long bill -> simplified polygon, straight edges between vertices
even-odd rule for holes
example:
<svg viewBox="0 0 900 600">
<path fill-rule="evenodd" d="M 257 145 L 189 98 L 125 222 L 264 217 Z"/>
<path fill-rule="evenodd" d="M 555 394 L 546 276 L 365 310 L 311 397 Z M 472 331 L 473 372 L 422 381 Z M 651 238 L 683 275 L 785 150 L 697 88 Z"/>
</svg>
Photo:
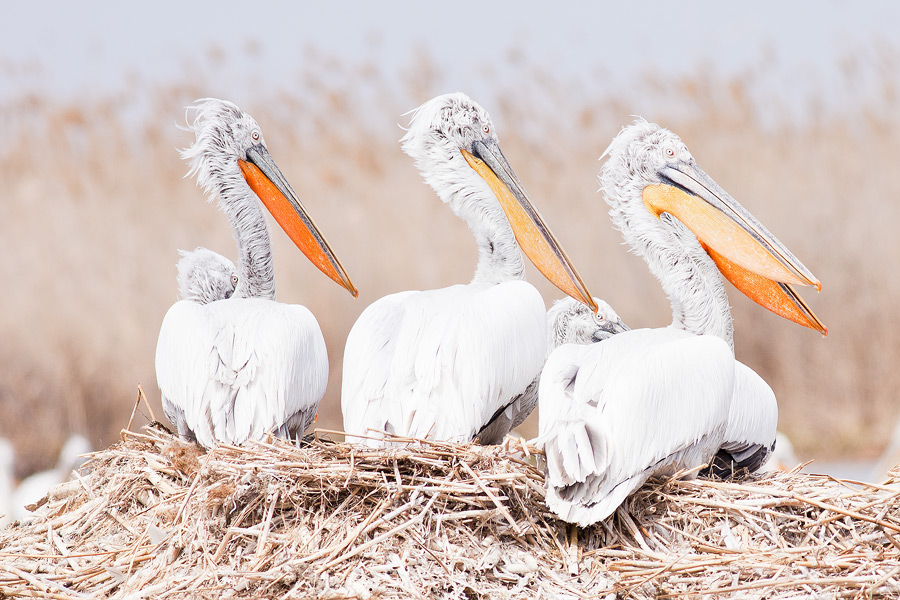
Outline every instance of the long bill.
<svg viewBox="0 0 900 600">
<path fill-rule="evenodd" d="M 645 206 L 658 217 L 664 212 L 671 214 L 692 231 L 725 277 L 750 299 L 778 315 L 827 335 L 827 329 L 790 285 L 811 285 L 821 290 L 821 283 L 800 261 L 751 214 L 732 198 L 711 178 L 696 165 L 682 162 L 676 165 L 666 166 L 659 172 L 665 183 L 645 187 L 642 194 Z"/>
<path fill-rule="evenodd" d="M 495 142 L 475 141 L 472 152 L 462 149 L 462 153 L 470 167 L 487 183 L 498 200 L 510 224 L 519 246 L 529 259 L 547 279 L 563 292 L 590 307 L 595 314 L 598 307 L 571 261 L 529 198 L 522 185 Z"/>
<path fill-rule="evenodd" d="M 646 187 L 643 191 L 644 204 L 656 215 L 667 212 L 679 219 L 706 245 L 733 262 L 762 276 L 784 283 L 815 286 L 819 291 L 822 285 L 801 262 L 751 214 L 729 195 L 710 177 L 694 164 L 682 162 L 676 165 L 665 167 L 658 172 L 666 183 Z"/>
<path fill-rule="evenodd" d="M 721 273 L 740 291 L 753 301 L 782 317 L 819 332 L 825 337 L 829 333 L 827 328 L 797 293 L 790 284 L 773 281 L 750 271 L 730 261 L 707 246 L 701 243 L 714 262 Z"/>
<path fill-rule="evenodd" d="M 284 231 L 309 260 L 326 275 L 350 292 L 354 297 L 358 297 L 358 292 L 339 260 L 286 179 L 264 146 L 260 144 L 247 150 L 247 160 L 238 161 L 242 173 L 249 186 L 260 199 Z"/>
</svg>

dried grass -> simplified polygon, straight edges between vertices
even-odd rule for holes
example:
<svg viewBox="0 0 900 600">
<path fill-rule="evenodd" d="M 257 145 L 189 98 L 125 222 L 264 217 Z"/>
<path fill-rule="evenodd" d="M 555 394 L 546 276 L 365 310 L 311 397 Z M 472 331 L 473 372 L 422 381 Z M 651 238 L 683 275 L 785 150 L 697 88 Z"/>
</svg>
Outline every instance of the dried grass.
<svg viewBox="0 0 900 600">
<path fill-rule="evenodd" d="M 900 588 L 900 488 L 848 482 L 796 472 L 761 475 L 743 483 L 675 480 L 651 483 L 634 495 L 606 522 L 580 530 L 556 520 L 543 505 L 543 479 L 535 463 L 535 450 L 517 439 L 493 448 L 432 442 L 389 450 L 366 449 L 326 439 L 335 432 L 319 432 L 301 449 L 276 439 L 239 447 L 220 446 L 205 454 L 197 446 L 185 445 L 163 429 L 151 426 L 140 432 L 123 431 L 121 442 L 93 456 L 76 479 L 54 489 L 30 521 L 0 531 L 0 596 L 67 599 L 94 597 L 135 598 L 578 598 L 599 597 L 648 598 L 698 596 L 789 598 L 804 597 L 896 597 Z"/>
</svg>

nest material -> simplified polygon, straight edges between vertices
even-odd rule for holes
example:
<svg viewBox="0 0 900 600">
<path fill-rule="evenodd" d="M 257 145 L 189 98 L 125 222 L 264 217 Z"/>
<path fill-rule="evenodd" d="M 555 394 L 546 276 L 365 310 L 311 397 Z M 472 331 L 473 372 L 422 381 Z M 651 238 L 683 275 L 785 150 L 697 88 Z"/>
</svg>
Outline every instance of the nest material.
<svg viewBox="0 0 900 600">
<path fill-rule="evenodd" d="M 29 521 L 0 531 L 0 597 L 77 598 L 459 598 L 464 600 L 514 598 L 647 598 L 719 595 L 733 598 L 896 597 L 900 592 L 900 488 L 857 484 L 802 473 L 766 474 L 741 483 L 673 480 L 647 484 L 604 522 L 582 530 L 558 521 L 543 505 L 543 477 L 534 464 L 534 449 L 519 441 L 492 447 L 431 443 L 386 450 L 370 450 L 320 438 L 299 449 L 278 439 L 238 447 L 220 446 L 207 453 L 151 426 L 140 433 L 124 431 L 122 442 L 93 456 L 76 479 L 55 488 Z"/>
</svg>

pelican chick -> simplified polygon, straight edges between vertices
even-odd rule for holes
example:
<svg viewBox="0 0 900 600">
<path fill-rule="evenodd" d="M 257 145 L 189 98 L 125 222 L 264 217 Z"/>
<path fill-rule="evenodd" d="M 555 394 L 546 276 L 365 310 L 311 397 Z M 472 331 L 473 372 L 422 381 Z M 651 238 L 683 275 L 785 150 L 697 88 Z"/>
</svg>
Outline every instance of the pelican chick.
<svg viewBox="0 0 900 600">
<path fill-rule="evenodd" d="M 179 299 L 192 301 L 201 304 L 207 304 L 214 301 L 231 298 L 237 286 L 239 280 L 234 263 L 225 257 L 215 252 L 202 247 L 198 247 L 192 251 L 178 250 L 181 257 L 177 264 L 177 279 L 179 294 Z"/>
</svg>

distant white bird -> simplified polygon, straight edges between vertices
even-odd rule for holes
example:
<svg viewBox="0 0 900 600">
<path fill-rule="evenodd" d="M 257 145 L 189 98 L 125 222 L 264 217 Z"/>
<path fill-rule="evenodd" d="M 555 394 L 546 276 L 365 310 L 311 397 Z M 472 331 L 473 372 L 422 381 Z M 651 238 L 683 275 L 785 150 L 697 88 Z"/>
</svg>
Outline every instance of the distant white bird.
<svg viewBox="0 0 900 600">
<path fill-rule="evenodd" d="M 36 503 L 44 497 L 55 486 L 68 480 L 74 470 L 78 469 L 87 460 L 86 455 L 92 452 L 91 443 L 82 435 L 71 435 L 61 449 L 56 466 L 52 469 L 34 474 L 24 479 L 16 488 L 12 498 L 12 509 L 11 514 L 13 520 L 24 521 L 32 514 L 26 507 Z"/>
<path fill-rule="evenodd" d="M 776 435 L 775 447 L 760 470 L 765 471 L 782 471 L 786 472 L 790 471 L 800 464 L 801 464 L 795 453 L 793 445 L 787 435 L 779 431 Z"/>
<path fill-rule="evenodd" d="M 15 453 L 14 448 L 10 442 L 4 438 L 0 438 L 0 529 L 12 520 L 11 514 L 12 510 L 12 496 L 14 489 L 14 469 Z"/>
<path fill-rule="evenodd" d="M 548 506 L 563 519 L 583 526 L 605 518 L 650 476 L 697 468 L 709 462 L 720 448 L 730 467 L 759 468 L 774 443 L 777 409 L 773 392 L 757 374 L 733 358 L 731 314 L 720 272 L 754 301 L 792 320 L 825 333 L 825 329 L 788 284 L 820 285 L 810 272 L 751 215 L 698 167 L 684 144 L 675 134 L 643 120 L 623 130 L 612 143 L 600 178 L 614 225 L 663 285 L 672 305 L 674 323 L 668 328 L 631 330 L 589 346 L 564 345 L 550 354 L 539 385 L 540 437 L 548 462 Z"/>
<path fill-rule="evenodd" d="M 900 419 L 896 424 L 890 440 L 881 455 L 875 462 L 869 475 L 869 480 L 877 483 L 886 481 L 890 476 L 891 471 L 896 471 L 900 461 Z"/>
<path fill-rule="evenodd" d="M 266 208 L 295 243 L 319 269 L 356 296 L 356 291 L 341 265 L 268 152 L 257 122 L 230 102 L 210 99 L 197 101 L 189 127 L 197 139 L 181 156 L 191 163 L 191 172 L 210 197 L 216 197 L 233 228 L 239 255 L 236 286 L 230 299 L 202 304 L 206 291 L 199 296 L 189 291 L 193 283 L 179 279 L 185 299 L 171 306 L 162 324 L 156 352 L 156 372 L 166 415 L 184 439 L 196 441 L 208 448 L 219 442 L 239 444 L 249 439 L 260 439 L 268 430 L 285 438 L 298 438 L 314 418 L 328 378 L 328 362 L 324 339 L 315 317 L 303 306 L 277 303 L 270 240 L 262 207 Z"/>
<path fill-rule="evenodd" d="M 177 263 L 179 299 L 193 301 L 199 304 L 207 304 L 214 301 L 231 298 L 237 286 L 239 280 L 234 263 L 225 257 L 215 252 L 202 247 L 198 247 L 193 251 L 178 250 L 182 258 Z"/>
<path fill-rule="evenodd" d="M 525 281 L 524 252 L 543 274 L 563 291 L 591 305 L 592 300 L 568 258 L 537 211 L 501 151 L 493 125 L 487 112 L 463 93 L 435 97 L 415 110 L 402 144 L 430 186 L 458 217 L 465 219 L 477 242 L 479 257 L 473 281 L 437 290 L 400 292 L 377 300 L 362 313 L 348 336 L 344 355 L 342 401 L 345 432 L 377 437 L 381 431 L 404 436 L 461 442 L 496 443 L 534 408 L 516 403 L 542 369 L 546 348 L 546 310 L 540 293 Z M 380 439 L 363 439 L 369 445 L 381 445 Z"/>
</svg>

